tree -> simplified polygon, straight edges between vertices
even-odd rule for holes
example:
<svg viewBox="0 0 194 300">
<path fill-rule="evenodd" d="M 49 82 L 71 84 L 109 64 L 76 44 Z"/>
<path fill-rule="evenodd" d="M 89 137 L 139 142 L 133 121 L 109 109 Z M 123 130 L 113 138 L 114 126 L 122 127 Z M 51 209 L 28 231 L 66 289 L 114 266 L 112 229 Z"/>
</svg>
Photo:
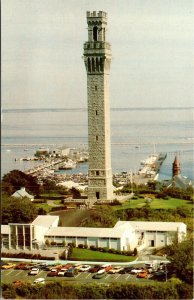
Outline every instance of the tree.
<svg viewBox="0 0 194 300">
<path fill-rule="evenodd" d="M 190 239 L 184 241 L 180 243 L 178 243 L 175 241 L 172 245 L 168 246 L 167 247 L 167 254 L 170 256 L 168 257 L 171 262 L 172 269 L 176 272 L 177 277 L 190 284 L 194 283 L 193 282 L 193 241 Z"/>
<path fill-rule="evenodd" d="M 36 195 L 40 195 L 39 194 L 40 185 L 37 182 L 36 178 L 31 175 L 25 174 L 24 172 L 17 170 L 13 170 L 3 176 L 2 183 L 2 192 L 8 195 L 12 195 L 15 191 L 19 190 L 21 187 L 25 187 L 27 192 L 32 193 Z"/>
<path fill-rule="evenodd" d="M 33 204 L 28 198 L 24 198 L 20 199 L 12 197 L 9 197 L 5 195 L 2 195 L 2 224 L 7 224 L 12 222 L 17 223 L 29 223 L 31 222 L 37 217 L 38 213 L 37 209 Z"/>
</svg>

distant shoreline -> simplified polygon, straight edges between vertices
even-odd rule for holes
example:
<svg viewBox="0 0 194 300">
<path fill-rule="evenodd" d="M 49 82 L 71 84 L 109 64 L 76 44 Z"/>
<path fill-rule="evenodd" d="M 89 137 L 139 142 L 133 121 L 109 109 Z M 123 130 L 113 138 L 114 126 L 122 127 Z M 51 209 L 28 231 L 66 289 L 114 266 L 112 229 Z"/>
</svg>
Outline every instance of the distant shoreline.
<svg viewBox="0 0 194 300">
<path fill-rule="evenodd" d="M 76 108 L 6 108 L 2 109 L 1 113 L 23 113 L 30 112 L 34 113 L 39 112 L 81 112 L 79 111 L 87 112 L 87 107 L 80 108 L 78 107 Z M 169 110 L 187 110 L 194 109 L 194 107 L 118 107 L 113 107 L 112 106 L 111 111 L 145 111 Z"/>
</svg>

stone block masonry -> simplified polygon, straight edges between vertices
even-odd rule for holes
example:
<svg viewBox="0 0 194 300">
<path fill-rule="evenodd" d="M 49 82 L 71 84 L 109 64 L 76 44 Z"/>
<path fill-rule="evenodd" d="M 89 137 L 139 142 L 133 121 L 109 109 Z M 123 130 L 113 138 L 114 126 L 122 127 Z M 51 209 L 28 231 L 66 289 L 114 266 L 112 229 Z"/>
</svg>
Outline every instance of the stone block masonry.
<svg viewBox="0 0 194 300">
<path fill-rule="evenodd" d="M 111 49 L 110 44 L 106 42 L 107 13 L 102 12 L 87 12 L 88 34 L 88 41 L 84 45 L 84 58 L 87 74 L 87 85 L 88 107 L 88 138 L 89 158 L 88 199 L 92 201 L 112 201 L 113 197 L 112 175 L 111 164 L 111 152 L 110 129 L 110 114 L 109 91 L 109 77 L 111 57 Z"/>
</svg>

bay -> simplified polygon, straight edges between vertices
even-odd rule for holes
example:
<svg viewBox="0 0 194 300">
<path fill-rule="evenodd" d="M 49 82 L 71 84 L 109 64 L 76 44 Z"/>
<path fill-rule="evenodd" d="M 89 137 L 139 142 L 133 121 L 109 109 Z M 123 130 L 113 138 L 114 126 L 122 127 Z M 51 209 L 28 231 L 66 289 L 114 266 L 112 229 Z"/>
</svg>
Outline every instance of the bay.
<svg viewBox="0 0 194 300">
<path fill-rule="evenodd" d="M 193 117 L 194 113 L 194 108 L 115 108 L 111 110 L 111 131 L 112 165 L 113 173 L 125 171 L 130 171 L 137 172 L 140 166 L 140 162 L 145 159 L 154 152 L 166 152 L 167 156 L 160 171 L 160 179 L 169 178 L 172 176 L 172 165 L 175 155 L 179 157 L 181 165 L 181 172 L 183 176 L 194 179 L 194 129 Z M 33 162 L 15 161 L 15 158 L 33 155 L 38 148 L 42 145 L 48 145 L 49 149 L 62 146 L 83 148 L 87 149 L 87 108 L 73 108 L 71 109 L 8 109 L 2 111 L 2 139 L 1 172 L 2 176 L 6 173 L 13 169 L 27 170 L 37 163 Z M 68 172 L 81 172 L 86 173 L 88 168 L 87 164 L 80 164 L 78 168 Z M 24 151 L 27 147 L 28 151 Z"/>
</svg>

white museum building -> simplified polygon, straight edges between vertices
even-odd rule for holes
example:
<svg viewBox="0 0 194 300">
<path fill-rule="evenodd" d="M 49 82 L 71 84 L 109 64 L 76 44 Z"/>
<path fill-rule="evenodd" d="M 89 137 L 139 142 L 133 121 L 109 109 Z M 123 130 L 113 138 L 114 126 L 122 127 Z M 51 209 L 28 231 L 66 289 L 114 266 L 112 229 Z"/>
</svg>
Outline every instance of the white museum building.
<svg viewBox="0 0 194 300">
<path fill-rule="evenodd" d="M 77 246 L 80 244 L 91 246 L 113 248 L 116 250 L 134 250 L 135 247 L 139 250 L 148 247 L 161 247 L 172 243 L 173 238 L 176 236 L 180 242 L 185 238 L 187 229 L 186 225 L 181 222 L 161 222 L 139 221 L 118 221 L 113 228 L 73 227 L 62 227 L 58 226 L 59 222 L 59 216 L 39 215 L 32 223 L 28 224 L 9 223 L 8 225 L 2 225 L 1 229 L 2 247 L 5 247 L 9 249 L 32 249 L 38 246 L 41 247 L 45 245 L 45 241 L 60 243 L 73 243 Z"/>
</svg>

